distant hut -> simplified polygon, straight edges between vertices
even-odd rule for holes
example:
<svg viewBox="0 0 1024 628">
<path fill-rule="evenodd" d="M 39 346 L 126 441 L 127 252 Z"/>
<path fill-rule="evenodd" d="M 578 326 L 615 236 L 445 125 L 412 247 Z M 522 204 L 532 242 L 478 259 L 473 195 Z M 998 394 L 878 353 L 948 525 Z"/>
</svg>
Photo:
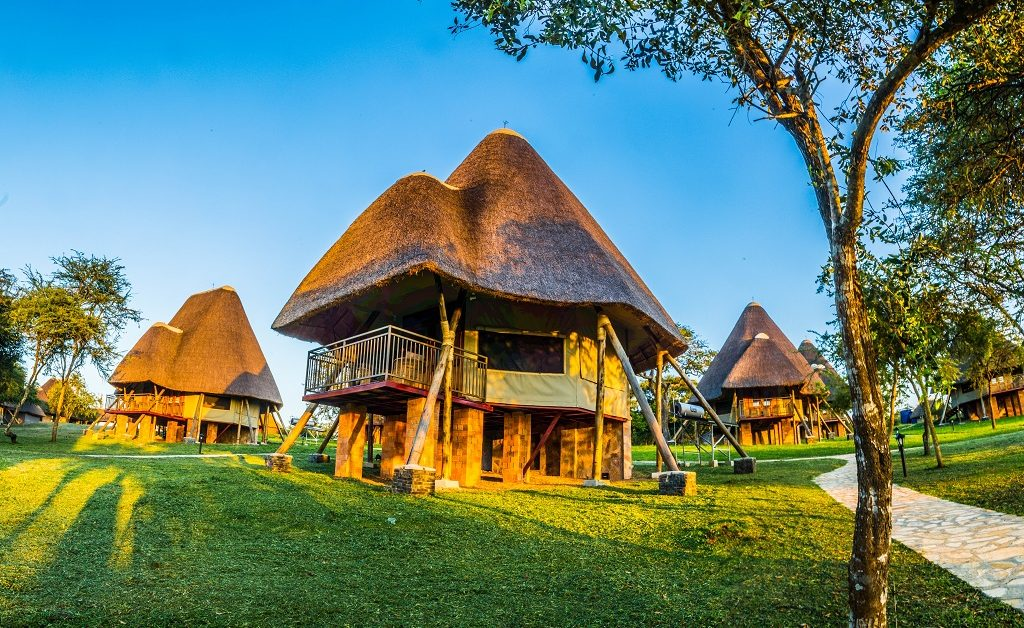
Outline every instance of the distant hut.
<svg viewBox="0 0 1024 628">
<path fill-rule="evenodd" d="M 372 202 L 302 281 L 272 326 L 284 334 L 324 345 L 309 354 L 304 400 L 341 407 L 339 446 L 337 475 L 362 475 L 361 463 L 345 467 L 345 459 L 359 461 L 365 436 L 358 435 L 367 413 L 383 416 L 381 473 L 386 479 L 407 462 L 429 467 L 467 487 L 476 484 L 482 473 L 514 483 L 536 476 L 629 478 L 632 466 L 627 376 L 611 349 L 598 356 L 599 321 L 609 320 L 633 366 L 641 370 L 653 366 L 660 349 L 679 355 L 686 347 L 673 321 L 591 215 L 522 136 L 503 129 L 487 135 L 445 182 L 419 172 L 402 178 Z M 445 433 L 448 414 L 437 407 L 424 410 L 434 376 L 445 369 L 438 361 L 448 322 L 460 317 L 453 336 L 450 433 Z M 430 425 L 418 457 L 412 454 L 421 420 Z M 596 419 L 599 373 L 604 372 L 602 421 Z"/>
<path fill-rule="evenodd" d="M 752 302 L 746 306 L 729 336 L 698 384 L 698 388 L 719 414 L 727 416 L 739 427 L 740 444 L 795 444 L 828 436 L 828 429 L 823 426 L 821 403 L 829 392 L 817 372 L 758 303 Z"/>
<path fill-rule="evenodd" d="M 25 402 L 14 419 L 14 424 L 26 424 L 39 423 L 47 416 L 45 410 L 38 404 L 30 402 Z M 10 416 L 15 410 L 17 406 L 17 402 L 2 402 L 0 405 L 3 409 L 6 416 Z"/>
<path fill-rule="evenodd" d="M 116 368 L 109 381 L 118 392 L 108 397 L 104 415 L 98 423 L 105 427 L 100 432 L 142 440 L 180 441 L 186 438 L 199 439 L 202 434 L 206 442 L 255 442 L 278 434 L 281 428 L 276 413 L 281 404 L 280 394 L 239 298 L 233 288 L 226 286 L 190 296 L 168 323 L 158 322 L 151 326 Z"/>
<path fill-rule="evenodd" d="M 951 395 L 951 405 L 958 408 L 966 420 L 997 419 L 1024 415 L 1024 371 L 1020 366 L 998 369 L 988 382 L 980 388 L 964 375 L 955 383 Z"/>
<path fill-rule="evenodd" d="M 841 387 L 847 386 L 844 378 L 814 344 L 810 339 L 804 339 L 798 348 L 798 352 L 802 355 L 811 367 L 817 371 L 828 391 L 827 399 L 835 399 L 837 393 Z M 819 397 L 817 404 L 824 435 L 831 437 L 845 437 L 851 433 L 852 426 L 848 417 L 832 408 L 824 397 Z"/>
</svg>

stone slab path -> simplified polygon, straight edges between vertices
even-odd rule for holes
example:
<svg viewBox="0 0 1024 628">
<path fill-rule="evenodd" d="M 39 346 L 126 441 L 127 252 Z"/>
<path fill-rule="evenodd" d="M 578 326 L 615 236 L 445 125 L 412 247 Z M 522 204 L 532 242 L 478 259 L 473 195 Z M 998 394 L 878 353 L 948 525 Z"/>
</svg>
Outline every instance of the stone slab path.
<svg viewBox="0 0 1024 628">
<path fill-rule="evenodd" d="M 894 485 L 892 510 L 894 538 L 983 592 L 1019 610 L 1024 611 L 1024 518 L 948 501 Z M 815 478 L 815 482 L 835 499 L 852 510 L 856 508 L 857 494 L 856 465 L 852 454 L 834 457 L 847 461 L 844 466 Z"/>
</svg>

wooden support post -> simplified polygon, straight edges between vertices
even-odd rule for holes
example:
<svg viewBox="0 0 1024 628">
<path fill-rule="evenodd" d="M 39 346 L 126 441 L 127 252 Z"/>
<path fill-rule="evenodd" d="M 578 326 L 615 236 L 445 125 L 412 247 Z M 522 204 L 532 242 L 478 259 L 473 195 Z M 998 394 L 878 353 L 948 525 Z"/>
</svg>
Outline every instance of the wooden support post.
<svg viewBox="0 0 1024 628">
<path fill-rule="evenodd" d="M 562 415 L 559 414 L 554 416 L 551 422 L 542 435 L 536 447 L 534 448 L 522 470 L 523 475 L 525 476 L 529 470 L 531 466 L 545 446 L 553 433 Z"/>
<path fill-rule="evenodd" d="M 448 353 L 445 363 L 444 382 L 443 422 L 442 461 L 441 478 L 446 479 L 451 479 L 452 453 L 452 377 L 455 335 L 453 330 L 449 328 L 446 332 L 444 343 L 450 344 L 452 348 Z"/>
<path fill-rule="evenodd" d="M 655 386 L 655 396 L 656 416 L 658 423 L 662 428 L 662 433 L 665 434 L 664 425 L 663 375 L 664 365 L 664 360 L 663 356 L 664 352 L 659 350 L 657 353 L 656 363 Z M 660 451 L 656 447 L 656 472 L 661 473 L 663 463 Z"/>
<path fill-rule="evenodd" d="M 720 430 L 722 431 L 740 457 L 748 457 L 742 446 L 732 433 L 728 430 L 724 424 L 696 386 L 687 376 L 677 361 L 669 354 L 664 354 L 670 365 L 676 370 L 687 387 L 697 399 L 699 403 L 711 417 Z"/>
<path fill-rule="evenodd" d="M 434 407 L 443 381 L 447 363 L 453 350 L 454 331 L 461 315 L 461 309 L 455 311 L 450 324 L 442 317 L 442 324 L 445 340 L 442 344 L 438 360 L 427 395 L 427 402 L 424 406 L 423 413 L 418 423 L 418 429 L 413 440 L 406 463 L 408 465 L 420 465 L 434 467 L 434 462 L 432 457 L 421 462 L 422 455 L 427 433 L 430 429 L 434 412 Z M 443 294 L 440 298 L 443 309 Z"/>
<path fill-rule="evenodd" d="M 374 456 L 373 454 L 375 441 L 374 426 L 374 421 L 372 415 L 367 419 L 366 436 L 367 449 L 366 456 L 366 460 L 372 467 L 374 460 Z"/>
<path fill-rule="evenodd" d="M 604 325 L 600 324 L 600 316 L 597 331 L 597 358 L 595 418 L 594 460 L 593 465 L 593 480 L 598 483 L 602 479 L 604 426 L 605 368 L 607 345 L 607 333 Z"/>
<path fill-rule="evenodd" d="M 281 445 L 275 453 L 278 454 L 284 454 L 290 449 L 301 434 L 309 420 L 318 406 L 316 403 L 309 403 L 303 413 L 284 439 Z"/>
<path fill-rule="evenodd" d="M 599 324 L 606 328 L 608 338 L 622 366 L 635 397 L 655 439 L 657 447 L 661 452 L 669 470 L 674 471 L 679 470 L 673 454 L 669 448 L 655 416 L 640 385 L 639 381 L 632 367 L 624 348 L 621 344 L 609 319 L 601 313 L 598 318 Z M 672 361 L 671 355 L 665 355 Z"/>
</svg>

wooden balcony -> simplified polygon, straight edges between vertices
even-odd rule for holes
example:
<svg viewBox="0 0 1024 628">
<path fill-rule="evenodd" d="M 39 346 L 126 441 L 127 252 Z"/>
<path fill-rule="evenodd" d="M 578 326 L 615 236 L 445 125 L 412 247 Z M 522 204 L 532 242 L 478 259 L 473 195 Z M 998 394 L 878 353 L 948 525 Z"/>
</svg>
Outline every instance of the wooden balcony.
<svg viewBox="0 0 1024 628">
<path fill-rule="evenodd" d="M 738 411 L 739 419 L 750 419 L 783 418 L 793 416 L 795 413 L 793 403 L 790 398 L 763 398 L 761 399 L 743 399 L 739 404 Z"/>
<path fill-rule="evenodd" d="M 184 397 L 172 395 L 138 394 L 126 393 L 122 394 L 107 395 L 104 406 L 105 412 L 111 414 L 145 414 L 185 420 L 184 413 Z"/>
<path fill-rule="evenodd" d="M 441 352 L 441 342 L 392 325 L 371 331 L 310 351 L 308 357 L 304 400 L 325 403 L 359 403 L 380 406 L 375 411 L 381 414 L 397 404 L 389 402 L 414 395 L 426 396 Z M 455 347 L 452 371 L 452 401 L 466 405 L 486 405 L 487 357 Z"/>
<path fill-rule="evenodd" d="M 997 393 L 1020 389 L 1024 388 L 1024 375 L 1003 375 L 991 379 L 989 385 L 989 389 L 991 393 Z"/>
</svg>

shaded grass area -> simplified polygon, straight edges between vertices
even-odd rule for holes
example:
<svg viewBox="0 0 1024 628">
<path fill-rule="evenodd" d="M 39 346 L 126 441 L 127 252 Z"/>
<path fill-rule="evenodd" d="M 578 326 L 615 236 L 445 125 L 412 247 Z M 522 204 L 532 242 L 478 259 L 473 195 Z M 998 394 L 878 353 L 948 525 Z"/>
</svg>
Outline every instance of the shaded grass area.
<svg viewBox="0 0 1024 628">
<path fill-rule="evenodd" d="M 940 433 L 945 468 L 936 469 L 934 457 L 923 457 L 919 451 L 907 454 L 908 478 L 904 479 L 897 460 L 895 466 L 895 481 L 909 488 L 956 502 L 973 505 L 1024 517 L 1024 431 L 997 434 L 989 438 L 946 443 Z"/>
<path fill-rule="evenodd" d="M 792 459 L 845 454 L 854 453 L 854 444 L 852 440 L 823 440 L 817 443 L 794 445 L 752 445 L 744 447 L 748 454 L 759 459 Z M 988 421 L 980 421 L 968 422 L 957 425 L 950 424 L 936 427 L 940 442 L 944 444 L 989 437 L 1024 430 L 1024 417 L 1011 417 L 997 420 L 997 427 L 994 431 Z M 906 437 L 906 447 L 920 447 L 922 443 L 923 423 L 898 425 L 900 430 Z M 634 461 L 655 461 L 655 445 L 644 445 L 633 445 Z M 672 448 L 679 454 L 685 452 L 685 456 L 677 455 L 682 460 L 696 462 L 697 458 L 692 445 L 684 447 L 677 445 Z M 719 459 L 724 459 L 724 451 L 729 447 L 724 442 Z M 896 451 L 896 442 L 892 439 L 891 448 Z"/>
<path fill-rule="evenodd" d="M 26 438 L 24 450 L 0 445 L 0 625 L 160 625 L 174 623 L 206 625 L 283 625 L 337 623 L 439 625 L 579 625 L 583 624 L 706 625 L 838 625 L 846 623 L 845 569 L 852 529 L 851 514 L 811 483 L 811 478 L 837 465 L 829 460 L 765 466 L 756 476 L 735 476 L 726 469 L 701 469 L 698 497 L 684 499 L 658 496 L 652 481 L 625 482 L 602 489 L 550 486 L 506 490 L 497 485 L 424 499 L 390 494 L 380 485 L 330 479 L 326 470 L 296 457 L 298 471 L 276 476 L 259 467 L 259 458 L 140 460 L 75 458 Z M 908 625 L 1024 625 L 1024 616 L 987 598 L 910 551 L 897 546 L 892 557 L 896 618 Z"/>
</svg>

